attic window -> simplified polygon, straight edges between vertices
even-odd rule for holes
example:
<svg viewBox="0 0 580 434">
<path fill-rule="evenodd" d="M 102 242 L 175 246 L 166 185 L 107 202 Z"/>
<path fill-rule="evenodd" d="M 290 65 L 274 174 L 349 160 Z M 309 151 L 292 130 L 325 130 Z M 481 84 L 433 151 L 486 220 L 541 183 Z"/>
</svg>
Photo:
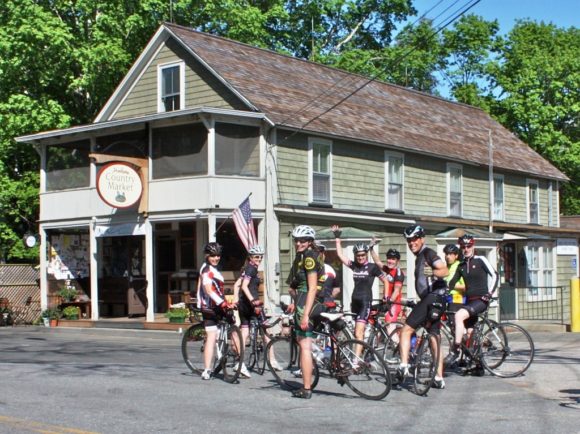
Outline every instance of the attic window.
<svg viewBox="0 0 580 434">
<path fill-rule="evenodd" d="M 182 109 L 184 106 L 184 63 L 179 63 L 177 64 L 173 64 L 160 66 L 158 71 L 159 99 L 159 112 L 168 112 Z"/>
</svg>

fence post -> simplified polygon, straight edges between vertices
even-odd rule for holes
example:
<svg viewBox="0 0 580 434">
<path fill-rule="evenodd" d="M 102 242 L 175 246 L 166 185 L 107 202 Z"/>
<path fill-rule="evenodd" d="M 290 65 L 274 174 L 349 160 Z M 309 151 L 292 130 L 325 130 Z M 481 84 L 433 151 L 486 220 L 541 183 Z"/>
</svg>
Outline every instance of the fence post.
<svg viewBox="0 0 580 434">
<path fill-rule="evenodd" d="M 580 332 L 580 278 L 576 277 L 571 279 L 570 285 L 571 287 L 571 310 L 570 314 L 571 332 Z"/>
</svg>

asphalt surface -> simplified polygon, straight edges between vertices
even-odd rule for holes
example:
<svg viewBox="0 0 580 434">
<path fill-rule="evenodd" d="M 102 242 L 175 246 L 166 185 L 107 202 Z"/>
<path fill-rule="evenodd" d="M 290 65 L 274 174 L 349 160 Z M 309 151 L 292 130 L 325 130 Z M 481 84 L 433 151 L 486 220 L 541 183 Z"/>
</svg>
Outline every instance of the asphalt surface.
<svg viewBox="0 0 580 434">
<path fill-rule="evenodd" d="M 201 433 L 218 431 L 227 433 L 296 432 L 441 432 L 580 433 L 580 334 L 562 333 L 533 333 L 537 358 L 524 376 L 513 379 L 499 379 L 488 374 L 483 377 L 464 377 L 451 373 L 446 379 L 446 390 L 433 390 L 425 397 L 418 397 L 406 389 L 394 390 L 381 402 L 361 399 L 346 387 L 340 387 L 334 379 L 322 378 L 311 400 L 298 400 L 279 388 L 268 373 L 230 385 L 220 380 L 203 381 L 189 372 L 181 359 L 179 334 L 174 332 L 26 327 L 0 329 L 0 433 L 50 432 L 55 433 L 159 433 L 172 432 Z"/>
</svg>

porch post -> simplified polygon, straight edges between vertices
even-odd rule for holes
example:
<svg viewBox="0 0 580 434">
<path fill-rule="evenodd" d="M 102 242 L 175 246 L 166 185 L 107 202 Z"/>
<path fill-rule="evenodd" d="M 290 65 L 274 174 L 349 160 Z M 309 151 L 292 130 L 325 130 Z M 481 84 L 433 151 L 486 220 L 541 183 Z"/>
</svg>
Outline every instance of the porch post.
<svg viewBox="0 0 580 434">
<path fill-rule="evenodd" d="M 48 262 L 47 259 L 47 248 L 48 244 L 46 231 L 41 224 L 39 229 L 40 241 L 40 247 L 39 251 L 40 257 L 40 301 L 41 309 L 44 310 L 48 308 L 48 290 L 47 267 Z"/>
<path fill-rule="evenodd" d="M 99 298 L 98 275 L 98 241 L 95 234 L 96 219 L 93 219 L 89 225 L 89 256 L 90 276 L 91 298 L 91 320 L 96 321 L 99 317 L 99 304 L 98 302 Z"/>
<path fill-rule="evenodd" d="M 146 292 L 147 303 L 146 322 L 154 322 L 154 309 L 156 301 L 154 294 L 154 289 L 156 285 L 154 278 L 155 275 L 154 270 L 154 265 L 153 261 L 154 255 L 153 227 L 149 219 L 147 217 L 144 222 L 145 234 L 145 252 L 146 274 L 147 285 Z"/>
</svg>

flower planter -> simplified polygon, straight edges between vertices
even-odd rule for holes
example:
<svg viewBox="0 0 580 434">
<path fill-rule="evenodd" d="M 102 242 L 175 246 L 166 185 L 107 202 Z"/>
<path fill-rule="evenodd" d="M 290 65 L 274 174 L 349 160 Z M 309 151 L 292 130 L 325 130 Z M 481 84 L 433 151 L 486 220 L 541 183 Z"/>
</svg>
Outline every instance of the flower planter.
<svg viewBox="0 0 580 434">
<path fill-rule="evenodd" d="M 58 325 L 58 319 L 50 319 L 50 327 L 57 327 Z"/>
<path fill-rule="evenodd" d="M 170 323 L 184 323 L 186 318 L 184 317 L 170 317 L 169 320 Z"/>
</svg>

